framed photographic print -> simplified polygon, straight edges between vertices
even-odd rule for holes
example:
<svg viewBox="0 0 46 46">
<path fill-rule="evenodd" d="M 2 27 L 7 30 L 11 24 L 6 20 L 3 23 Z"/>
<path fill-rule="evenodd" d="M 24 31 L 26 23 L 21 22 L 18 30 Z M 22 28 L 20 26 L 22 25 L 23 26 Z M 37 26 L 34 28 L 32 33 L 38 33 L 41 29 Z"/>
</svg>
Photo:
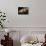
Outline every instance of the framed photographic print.
<svg viewBox="0 0 46 46">
<path fill-rule="evenodd" d="M 27 7 L 18 7 L 18 14 L 22 15 L 26 15 L 29 14 L 29 8 Z"/>
</svg>

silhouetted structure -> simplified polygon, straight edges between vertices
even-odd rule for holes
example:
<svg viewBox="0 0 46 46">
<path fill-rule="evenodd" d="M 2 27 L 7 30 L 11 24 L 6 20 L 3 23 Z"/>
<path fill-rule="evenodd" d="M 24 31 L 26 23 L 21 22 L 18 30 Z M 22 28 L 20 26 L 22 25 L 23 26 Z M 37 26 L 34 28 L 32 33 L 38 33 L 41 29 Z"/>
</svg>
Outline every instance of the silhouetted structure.
<svg viewBox="0 0 46 46">
<path fill-rule="evenodd" d="M 5 46 L 13 46 L 13 40 L 9 37 L 9 33 L 7 33 L 7 36 L 5 35 L 4 34 L 5 40 L 2 39 L 1 42 L 2 45 Z"/>
</svg>

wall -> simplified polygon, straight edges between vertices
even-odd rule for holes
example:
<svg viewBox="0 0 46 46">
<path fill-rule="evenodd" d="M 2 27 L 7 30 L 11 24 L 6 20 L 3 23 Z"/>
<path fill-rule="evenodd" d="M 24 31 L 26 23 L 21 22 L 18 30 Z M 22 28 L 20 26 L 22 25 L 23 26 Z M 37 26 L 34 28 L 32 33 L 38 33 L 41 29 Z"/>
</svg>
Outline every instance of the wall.
<svg viewBox="0 0 46 46">
<path fill-rule="evenodd" d="M 12 31 L 14 30 L 15 31 L 22 31 L 20 32 L 23 36 L 23 34 L 27 33 L 26 34 L 29 32 L 34 31 L 46 31 L 46 7 L 45 3 L 46 5 L 46 0 L 43 1 L 43 0 L 25 0 L 26 4 L 24 2 L 23 4 L 24 0 L 23 1 L 19 0 L 0 0 L 0 9 L 5 12 L 6 12 L 7 18 L 7 22 L 5 24 L 6 28 L 7 26 L 9 30 L 9 28 L 13 30 Z M 28 6 L 29 7 L 29 9 L 30 13 L 29 11 L 30 14 L 25 16 L 19 16 L 17 10 L 18 10 L 18 6 L 20 6 L 17 4 L 21 3 L 21 6 Z M 30 7 L 30 3 L 29 2 L 31 2 L 32 1 L 32 8 Z M 27 31 L 24 33 L 23 32 L 23 31 Z M 31 16 L 31 12 L 32 10 L 32 14 Z M 28 5 L 27 4 L 28 2 Z M 16 35 L 17 35 L 17 34 L 16 33 Z"/>
<path fill-rule="evenodd" d="M 26 1 L 23 0 L 23 2 L 20 0 L 6 0 L 8 1 L 4 0 L 0 0 L 0 8 L 1 10 L 6 12 L 7 17 L 8 21 L 6 25 L 8 27 L 46 27 L 46 6 L 45 3 L 46 5 L 46 0 L 42 1 L 44 0 L 25 0 Z M 29 7 L 29 15 L 25 16 L 20 16 L 16 13 L 19 13 L 17 12 L 18 8 L 18 6 L 26 6 Z M 32 9 L 31 7 L 31 3 L 30 2 L 32 1 Z M 31 12 L 32 10 L 32 14 L 31 16 Z M 24 4 L 24 2 L 25 2 L 25 3 Z M 22 5 L 20 5 L 20 4 L 21 4 Z"/>
</svg>

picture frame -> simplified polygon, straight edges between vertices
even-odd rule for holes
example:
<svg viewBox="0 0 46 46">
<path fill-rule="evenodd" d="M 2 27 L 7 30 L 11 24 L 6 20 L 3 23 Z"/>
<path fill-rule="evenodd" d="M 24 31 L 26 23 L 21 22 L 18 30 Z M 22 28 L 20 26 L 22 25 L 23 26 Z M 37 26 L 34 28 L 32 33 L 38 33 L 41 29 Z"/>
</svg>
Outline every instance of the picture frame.
<svg viewBox="0 0 46 46">
<path fill-rule="evenodd" d="M 18 7 L 18 14 L 21 15 L 25 15 L 29 14 L 29 8 L 27 7 Z"/>
</svg>

